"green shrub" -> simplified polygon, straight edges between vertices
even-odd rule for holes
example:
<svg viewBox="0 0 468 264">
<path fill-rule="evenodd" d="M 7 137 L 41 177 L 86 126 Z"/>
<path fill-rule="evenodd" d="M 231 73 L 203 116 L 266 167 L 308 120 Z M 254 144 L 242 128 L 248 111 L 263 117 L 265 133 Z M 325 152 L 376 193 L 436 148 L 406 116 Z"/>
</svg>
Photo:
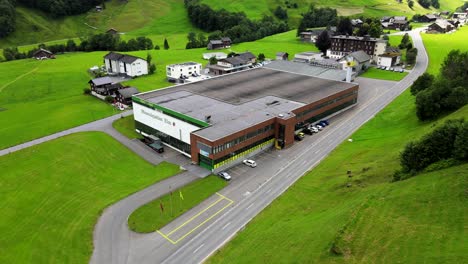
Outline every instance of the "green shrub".
<svg viewBox="0 0 468 264">
<path fill-rule="evenodd" d="M 109 103 L 113 103 L 114 102 L 114 98 L 111 96 L 106 96 L 105 99 L 105 101 Z"/>
<path fill-rule="evenodd" d="M 91 94 L 91 89 L 89 88 L 84 88 L 83 90 L 83 94 L 87 95 Z"/>
</svg>

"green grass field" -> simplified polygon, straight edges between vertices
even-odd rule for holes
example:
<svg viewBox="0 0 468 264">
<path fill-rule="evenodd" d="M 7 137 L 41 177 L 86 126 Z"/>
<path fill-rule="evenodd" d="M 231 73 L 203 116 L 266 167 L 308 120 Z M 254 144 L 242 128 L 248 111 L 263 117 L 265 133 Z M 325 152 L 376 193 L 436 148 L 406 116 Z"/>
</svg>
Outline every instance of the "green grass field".
<svg viewBox="0 0 468 264">
<path fill-rule="evenodd" d="M 443 61 L 446 56 L 450 51 L 454 49 L 458 49 L 462 51 L 468 51 L 468 46 L 466 41 L 468 38 L 468 27 L 464 26 L 454 33 L 450 34 L 422 34 L 423 40 L 427 49 L 430 63 L 427 71 L 433 74 L 438 74 L 439 66 Z"/>
<path fill-rule="evenodd" d="M 139 138 L 143 137 L 140 134 L 136 133 L 135 128 L 135 124 L 133 115 L 129 115 L 131 116 L 123 117 L 113 122 L 113 127 L 119 132 L 123 135 L 131 139 Z"/>
<path fill-rule="evenodd" d="M 381 70 L 374 67 L 371 67 L 364 73 L 359 76 L 361 77 L 386 80 L 394 81 L 398 81 L 403 79 L 407 74 L 408 76 L 408 72 L 404 72 L 402 73 L 384 70 Z"/>
<path fill-rule="evenodd" d="M 128 220 L 128 225 L 131 230 L 142 233 L 146 233 L 153 232 L 161 228 L 184 213 L 200 203 L 226 186 L 227 182 L 216 176 L 212 175 L 194 182 L 177 190 L 174 190 L 171 198 L 171 194 L 166 195 L 155 200 L 139 208 L 131 214 Z M 164 210 L 163 213 L 160 208 L 160 202 L 163 206 Z M 183 196 L 179 196 L 181 192 Z"/>
<path fill-rule="evenodd" d="M 260 263 L 280 261 L 286 263 L 409 263 L 464 263 L 468 261 L 467 242 L 465 237 L 467 206 L 468 164 L 429 173 L 424 173 L 408 180 L 391 184 L 393 172 L 399 168 L 399 153 L 408 141 L 419 138 L 448 119 L 468 117 L 468 105 L 434 122 L 419 122 L 416 117 L 414 99 L 407 90 L 382 111 L 351 136 L 354 142 L 344 142 L 336 149 L 317 167 L 303 177 L 255 218 L 241 233 L 210 259 L 209 263 Z M 437 52 L 437 45 L 428 44 L 428 53 Z M 431 68 L 437 70 L 436 60 L 431 59 Z M 353 176 L 350 180 L 346 174 L 350 169 Z M 449 41 L 440 38 L 441 46 Z M 346 188 L 347 183 L 351 183 L 352 187 Z"/>
<path fill-rule="evenodd" d="M 89 87 L 87 83 L 91 77 L 86 73 L 87 69 L 93 66 L 102 64 L 102 58 L 107 52 L 92 52 L 90 53 L 72 53 L 60 55 L 54 60 L 40 61 L 29 59 L 0 63 L 0 108 L 7 109 L 0 112 L 0 149 L 4 148 L 99 119 L 117 113 L 112 107 L 93 97 L 83 95 L 83 89 Z M 166 79 L 165 68 L 167 64 L 191 61 L 201 62 L 205 65 L 208 62 L 202 59 L 202 54 L 208 51 L 204 48 L 187 50 L 153 50 L 149 52 L 157 66 L 157 71 L 154 75 L 136 78 L 126 83 L 138 88 L 141 92 L 170 86 Z M 291 54 L 298 52 L 316 49 L 314 45 L 302 43 L 296 39 L 294 31 L 290 31 L 256 41 L 233 45 L 232 50 L 238 52 L 249 50 L 257 55 L 262 51 L 267 57 L 274 58 L 277 51 L 285 51 Z M 145 58 L 149 51 L 138 51 L 130 53 Z M 223 51 L 228 53 L 229 49 Z"/>
<path fill-rule="evenodd" d="M 0 165 L 2 172 L 0 179 L 0 192 L 2 196 L 0 204 L 1 213 L 0 222 L 0 263 L 87 263 L 92 253 L 92 233 L 98 217 L 104 208 L 117 201 L 156 182 L 180 172 L 178 166 L 166 163 L 154 166 L 146 162 L 109 136 L 99 132 L 90 132 L 70 135 L 7 155 L 0 157 Z"/>
</svg>

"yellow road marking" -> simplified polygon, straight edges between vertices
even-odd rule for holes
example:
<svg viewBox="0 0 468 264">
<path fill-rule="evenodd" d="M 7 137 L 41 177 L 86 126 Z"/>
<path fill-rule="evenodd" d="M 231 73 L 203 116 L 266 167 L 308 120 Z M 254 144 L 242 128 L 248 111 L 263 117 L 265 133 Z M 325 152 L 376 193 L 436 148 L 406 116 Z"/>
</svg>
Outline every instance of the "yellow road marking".
<svg viewBox="0 0 468 264">
<path fill-rule="evenodd" d="M 216 193 L 220 198 L 203 210 L 195 215 L 178 227 L 167 234 L 165 234 L 159 230 L 156 230 L 159 234 L 170 242 L 175 245 L 176 244 L 186 237 L 192 233 L 197 229 L 216 216 L 232 204 L 234 203 L 234 201 L 218 193 Z M 212 207 L 217 204 L 222 200 L 226 200 L 230 202 L 212 215 L 194 228 L 189 231 L 181 237 L 175 241 L 169 238 L 169 236 L 192 221 Z"/>
<path fill-rule="evenodd" d="M 169 236 L 175 232 L 189 223 L 196 218 L 209 209 L 224 199 L 222 197 L 215 202 L 206 208 L 195 215 L 178 227 L 167 234 Z"/>
<path fill-rule="evenodd" d="M 159 230 L 157 230 L 158 233 L 170 242 L 175 245 L 177 242 L 175 242 L 172 240 L 167 236 Z"/>
</svg>

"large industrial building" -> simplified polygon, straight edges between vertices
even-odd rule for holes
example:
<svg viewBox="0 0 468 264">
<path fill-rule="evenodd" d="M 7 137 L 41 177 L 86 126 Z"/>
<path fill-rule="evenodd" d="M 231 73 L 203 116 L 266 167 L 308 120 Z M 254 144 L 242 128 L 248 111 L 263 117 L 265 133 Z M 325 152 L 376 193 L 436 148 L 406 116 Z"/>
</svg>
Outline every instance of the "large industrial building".
<svg viewBox="0 0 468 264">
<path fill-rule="evenodd" d="M 214 172 L 224 170 L 265 149 L 275 146 L 279 148 L 288 147 L 294 143 L 294 135 L 300 124 L 317 121 L 356 103 L 358 94 L 358 84 L 324 79 L 263 67 L 218 77 L 203 81 L 143 93 L 133 96 L 134 115 L 137 132 L 149 137 L 158 137 L 165 143 L 190 157 L 193 162 Z"/>
</svg>

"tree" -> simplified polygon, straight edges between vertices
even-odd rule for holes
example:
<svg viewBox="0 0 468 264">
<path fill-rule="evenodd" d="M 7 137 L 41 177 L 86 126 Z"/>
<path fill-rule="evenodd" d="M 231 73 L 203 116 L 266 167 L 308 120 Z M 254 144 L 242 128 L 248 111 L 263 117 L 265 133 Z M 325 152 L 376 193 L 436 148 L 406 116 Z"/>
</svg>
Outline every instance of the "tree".
<svg viewBox="0 0 468 264">
<path fill-rule="evenodd" d="M 263 62 L 265 59 L 265 55 L 263 53 L 259 53 L 258 58 L 257 56 L 258 61 Z"/>
<path fill-rule="evenodd" d="M 325 54 L 327 49 L 329 49 L 331 46 L 331 40 L 329 35 L 327 31 L 324 31 L 320 33 L 316 40 L 315 46 L 323 53 Z"/>
<path fill-rule="evenodd" d="M 152 57 L 150 53 L 148 53 L 146 59 L 148 66 L 151 65 L 152 59 Z"/>
<path fill-rule="evenodd" d="M 149 68 L 149 73 L 150 75 L 155 73 L 156 71 L 156 66 L 154 63 L 150 65 Z"/>
<path fill-rule="evenodd" d="M 401 41 L 398 47 L 401 49 L 406 49 L 409 42 L 410 43 L 411 41 L 409 36 L 408 33 L 404 33 L 406 34 L 403 36 Z"/>
<path fill-rule="evenodd" d="M 67 42 L 66 46 L 66 50 L 69 52 L 73 52 L 77 50 L 77 46 L 75 42 L 73 41 L 75 40 L 69 39 Z"/>
<path fill-rule="evenodd" d="M 408 0 L 408 7 L 411 9 L 413 9 L 414 3 L 414 1 L 412 0 Z"/>
<path fill-rule="evenodd" d="M 337 25 L 338 20 L 337 13 L 336 9 L 326 8 L 317 8 L 313 5 L 311 5 L 306 13 L 302 14 L 302 18 L 300 23 L 298 27 L 297 33 L 298 37 L 300 33 L 310 28 L 318 27 L 333 26 Z"/>
<path fill-rule="evenodd" d="M 160 46 L 159 45 L 155 45 L 154 48 L 156 50 L 160 50 Z"/>
<path fill-rule="evenodd" d="M 169 49 L 169 45 L 167 40 L 165 37 L 164 42 L 164 49 L 167 50 Z"/>
<path fill-rule="evenodd" d="M 412 48 L 412 49 L 407 50 L 406 55 L 406 62 L 411 65 L 415 65 L 414 64 L 416 60 L 417 54 L 418 53 L 416 48 Z"/>
<path fill-rule="evenodd" d="M 277 6 L 276 10 L 275 8 L 274 14 L 278 19 L 285 20 L 288 18 L 287 11 L 286 9 L 281 8 L 281 6 Z"/>
<path fill-rule="evenodd" d="M 428 73 L 425 73 L 418 77 L 418 78 L 413 84 L 410 89 L 411 89 L 411 94 L 415 96 L 417 94 L 421 91 L 422 91 L 428 88 L 432 85 L 434 80 L 434 76 L 432 74 Z"/>
<path fill-rule="evenodd" d="M 217 64 L 217 60 L 215 56 L 214 56 L 209 59 L 209 63 L 210 65 L 214 65 Z"/>
<path fill-rule="evenodd" d="M 9 0 L 0 0 L 0 38 L 1 38 L 5 37 L 13 32 L 14 32 L 16 25 L 16 12 L 13 3 Z"/>
<path fill-rule="evenodd" d="M 338 22 L 337 27 L 337 33 L 340 34 L 347 35 L 345 34 L 352 35 L 353 31 L 352 23 L 351 22 L 350 18 L 346 17 L 341 17 Z"/>
<path fill-rule="evenodd" d="M 376 38 L 380 38 L 380 36 L 383 32 L 380 23 L 371 22 L 368 34 L 372 37 Z"/>
</svg>

